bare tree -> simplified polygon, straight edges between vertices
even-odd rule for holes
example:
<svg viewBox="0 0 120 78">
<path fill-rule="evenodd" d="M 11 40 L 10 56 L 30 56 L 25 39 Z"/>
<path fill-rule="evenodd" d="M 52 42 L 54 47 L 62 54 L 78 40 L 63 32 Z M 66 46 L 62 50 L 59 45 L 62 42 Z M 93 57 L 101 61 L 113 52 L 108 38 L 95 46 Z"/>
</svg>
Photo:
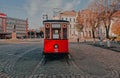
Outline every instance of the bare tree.
<svg viewBox="0 0 120 78">
<path fill-rule="evenodd" d="M 75 27 L 78 33 L 78 39 L 80 36 L 80 32 L 82 32 L 84 27 L 83 23 L 83 19 L 80 14 L 79 12 L 78 15 L 76 25 Z"/>
<path fill-rule="evenodd" d="M 99 18 L 103 21 L 106 31 L 106 38 L 109 39 L 109 32 L 111 24 L 113 14 L 118 11 L 119 7 L 118 7 L 120 0 L 101 0 L 101 2 L 99 2 L 98 6 L 102 6 L 103 7 L 101 12 L 99 14 Z"/>
<path fill-rule="evenodd" d="M 112 32 L 117 35 L 120 36 L 120 22 L 115 22 L 112 27 Z"/>
<path fill-rule="evenodd" d="M 100 10 L 99 9 L 100 7 L 103 8 L 100 6 L 99 8 L 98 6 L 96 2 L 94 1 L 92 2 L 88 5 L 88 9 L 90 10 L 90 13 L 88 17 L 89 17 L 88 21 L 87 22 L 89 23 L 89 27 L 91 27 L 92 33 L 92 35 L 95 43 L 95 40 L 96 36 L 95 35 L 96 29 L 99 25 L 99 20 L 100 22 L 99 15 Z"/>
<path fill-rule="evenodd" d="M 96 35 L 95 37 L 96 28 L 98 27 L 98 23 L 99 23 L 96 16 L 94 19 L 94 16 L 90 16 L 90 20 L 88 21 L 90 26 L 91 26 L 92 31 L 92 35 L 95 43 L 95 41 Z"/>
<path fill-rule="evenodd" d="M 91 2 L 90 7 L 91 10 L 96 13 L 97 16 L 95 20 L 90 20 L 93 22 L 96 20 L 98 20 L 98 25 L 100 22 L 101 21 L 102 21 L 106 31 L 106 38 L 109 42 L 109 32 L 111 24 L 112 18 L 114 13 L 118 11 L 120 7 L 119 8 L 120 3 L 120 0 L 93 0 L 93 2 Z M 94 29 L 94 26 L 93 27 Z"/>
<path fill-rule="evenodd" d="M 92 12 L 96 14 L 96 17 L 93 18 L 96 18 L 90 21 L 94 23 L 92 24 L 94 25 L 95 20 L 98 20 L 98 24 L 99 22 L 99 21 L 103 21 L 104 27 L 105 25 L 106 33 L 106 38 L 109 39 L 109 32 L 111 24 L 112 16 L 119 8 L 119 6 L 120 0 L 92 0 L 94 1 L 90 3 L 89 8 L 90 10 L 91 8 Z M 93 26 L 93 30 L 95 27 Z"/>
<path fill-rule="evenodd" d="M 91 29 L 92 33 L 92 35 L 95 43 L 95 33 L 97 25 L 98 20 L 96 20 L 97 16 L 95 12 L 90 9 L 85 9 L 81 11 L 80 11 L 78 15 L 77 20 L 78 21 L 76 25 L 76 27 L 78 31 L 79 32 L 83 30 L 83 28 L 85 29 L 89 29 L 87 28 Z M 87 32 L 86 34 L 88 34 Z"/>
</svg>

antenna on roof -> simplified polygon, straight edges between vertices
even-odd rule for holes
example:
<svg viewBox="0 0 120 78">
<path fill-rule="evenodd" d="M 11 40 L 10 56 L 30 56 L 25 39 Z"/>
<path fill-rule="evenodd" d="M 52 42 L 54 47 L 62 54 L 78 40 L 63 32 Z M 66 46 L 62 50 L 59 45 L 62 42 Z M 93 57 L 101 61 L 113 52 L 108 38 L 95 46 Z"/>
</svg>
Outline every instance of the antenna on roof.
<svg viewBox="0 0 120 78">
<path fill-rule="evenodd" d="M 60 12 L 61 14 L 62 9 L 60 8 L 54 8 L 52 9 L 53 13 L 53 19 L 60 19 L 59 16 Z"/>
<path fill-rule="evenodd" d="M 43 15 L 43 20 L 48 20 L 48 15 L 46 14 Z"/>
</svg>

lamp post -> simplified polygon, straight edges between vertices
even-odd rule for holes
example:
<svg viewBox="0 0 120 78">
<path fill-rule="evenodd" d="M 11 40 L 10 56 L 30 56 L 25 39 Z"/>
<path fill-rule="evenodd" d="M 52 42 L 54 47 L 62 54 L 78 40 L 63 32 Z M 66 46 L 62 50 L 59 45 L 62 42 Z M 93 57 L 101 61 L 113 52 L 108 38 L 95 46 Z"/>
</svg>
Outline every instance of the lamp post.
<svg viewBox="0 0 120 78">
<path fill-rule="evenodd" d="M 46 14 L 43 15 L 43 20 L 48 20 L 48 15 Z"/>
<path fill-rule="evenodd" d="M 13 28 L 13 32 L 16 32 L 16 25 L 14 23 Z"/>
<path fill-rule="evenodd" d="M 13 27 L 12 38 L 12 39 L 16 39 L 16 25 L 14 23 Z"/>
<path fill-rule="evenodd" d="M 31 28 L 30 30 L 30 40 L 31 38 Z"/>
</svg>

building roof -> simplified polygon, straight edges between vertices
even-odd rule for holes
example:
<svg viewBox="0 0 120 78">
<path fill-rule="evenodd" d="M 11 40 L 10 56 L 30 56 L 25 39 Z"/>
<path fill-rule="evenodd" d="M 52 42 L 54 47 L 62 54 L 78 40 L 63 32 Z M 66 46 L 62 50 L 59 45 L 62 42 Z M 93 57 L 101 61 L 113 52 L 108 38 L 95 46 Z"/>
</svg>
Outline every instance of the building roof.
<svg viewBox="0 0 120 78">
<path fill-rule="evenodd" d="M 72 16 L 76 16 L 77 11 L 76 13 L 73 9 L 72 11 L 65 11 L 59 14 L 61 15 L 65 15 Z"/>
<path fill-rule="evenodd" d="M 4 13 L 0 13 L 0 17 L 6 17 L 8 15 Z"/>
</svg>

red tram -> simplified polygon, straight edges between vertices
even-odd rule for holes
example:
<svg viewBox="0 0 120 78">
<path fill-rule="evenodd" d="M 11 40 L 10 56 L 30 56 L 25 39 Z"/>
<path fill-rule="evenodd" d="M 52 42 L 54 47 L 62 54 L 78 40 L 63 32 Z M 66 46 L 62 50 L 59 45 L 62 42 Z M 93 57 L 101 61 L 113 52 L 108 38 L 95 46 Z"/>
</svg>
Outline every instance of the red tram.
<svg viewBox="0 0 120 78">
<path fill-rule="evenodd" d="M 68 40 L 68 32 L 67 34 L 68 28 L 67 30 L 69 22 L 64 20 L 46 20 L 44 21 L 43 21 L 45 33 L 44 31 L 44 49 L 43 54 L 47 55 L 54 54 L 68 54 L 69 53 Z"/>
</svg>

